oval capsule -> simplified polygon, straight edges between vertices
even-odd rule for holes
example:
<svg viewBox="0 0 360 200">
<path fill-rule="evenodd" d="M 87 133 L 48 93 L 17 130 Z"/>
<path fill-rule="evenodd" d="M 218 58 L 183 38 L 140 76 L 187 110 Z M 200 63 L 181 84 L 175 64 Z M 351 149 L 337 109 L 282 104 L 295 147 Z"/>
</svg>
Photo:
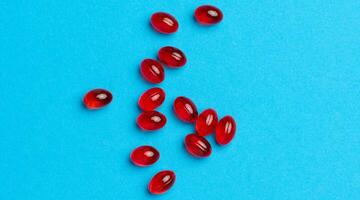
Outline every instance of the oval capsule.
<svg viewBox="0 0 360 200">
<path fill-rule="evenodd" d="M 190 99 L 186 97 L 180 96 L 181 97 L 177 97 L 174 102 L 174 109 L 175 113 L 179 119 L 183 121 L 188 123 L 192 123 L 195 122 L 196 118 L 198 117 L 198 113 L 197 109 L 195 105 Z"/>
<path fill-rule="evenodd" d="M 153 59 L 144 59 L 141 64 L 140 67 L 140 72 L 143 78 L 147 81 L 154 84 L 158 84 L 165 80 L 165 75 L 164 68 L 161 63 Z"/>
<path fill-rule="evenodd" d="M 167 120 L 166 119 L 165 115 L 157 111 L 144 111 L 139 115 L 137 119 L 137 123 L 140 128 L 144 130 L 151 131 L 157 130 L 165 126 Z"/>
<path fill-rule="evenodd" d="M 90 91 L 84 96 L 83 101 L 84 105 L 89 109 L 93 110 L 94 109 L 99 109 L 109 104 L 112 100 L 112 93 L 104 89 L 94 89 Z"/>
<path fill-rule="evenodd" d="M 201 136 L 206 136 L 212 133 L 215 129 L 218 122 L 218 117 L 216 111 L 212 109 L 208 109 L 200 113 L 195 123 L 195 129 L 197 133 Z"/>
<path fill-rule="evenodd" d="M 151 111 L 157 108 L 164 102 L 165 98 L 165 92 L 160 88 L 155 87 L 157 88 L 152 88 L 144 92 L 140 97 L 138 101 L 138 104 L 141 109 L 145 111 Z"/>
<path fill-rule="evenodd" d="M 159 171 L 156 175 L 155 174 L 149 182 L 148 189 L 151 194 L 156 194 L 156 195 L 165 193 L 167 191 L 174 185 L 176 178 L 176 176 L 174 172 L 170 170 Z"/>
<path fill-rule="evenodd" d="M 168 46 L 161 48 L 158 53 L 158 57 L 160 61 L 169 67 L 173 68 L 177 68 L 181 67 L 185 65 L 187 60 L 185 54 L 179 49 L 174 47 Z"/>
<path fill-rule="evenodd" d="M 206 157 L 210 156 L 211 152 L 212 152 L 212 148 L 210 144 L 206 139 L 206 138 L 201 136 L 197 134 L 190 134 L 186 136 L 185 141 L 185 146 L 187 151 L 192 155 L 196 157 Z"/>
<path fill-rule="evenodd" d="M 234 119 L 230 116 L 224 116 L 219 122 L 216 128 L 216 136 L 215 138 L 217 143 L 221 145 L 225 145 L 229 143 L 234 137 L 236 132 L 236 123 Z"/>
<path fill-rule="evenodd" d="M 203 25 L 211 25 L 219 23 L 223 18 L 223 14 L 220 9 L 214 6 L 208 5 L 204 5 L 199 7 L 195 10 L 195 14 L 194 15 L 197 22 Z"/>
<path fill-rule="evenodd" d="M 153 28 L 157 31 L 164 34 L 169 34 L 174 33 L 178 30 L 179 26 L 178 22 L 175 17 L 167 13 L 163 12 L 157 12 L 152 15 L 150 21 Z"/>
<path fill-rule="evenodd" d="M 139 166 L 143 167 L 144 166 L 148 166 L 153 164 L 160 158 L 160 154 L 158 150 L 151 146 L 139 146 L 133 150 L 130 156 L 131 161 L 136 165 Z"/>
</svg>

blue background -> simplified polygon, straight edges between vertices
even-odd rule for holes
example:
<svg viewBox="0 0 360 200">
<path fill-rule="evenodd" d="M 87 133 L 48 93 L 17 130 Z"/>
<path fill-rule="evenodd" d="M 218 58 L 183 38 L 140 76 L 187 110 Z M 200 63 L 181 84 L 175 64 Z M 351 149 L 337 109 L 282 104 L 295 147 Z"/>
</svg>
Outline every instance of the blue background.
<svg viewBox="0 0 360 200">
<path fill-rule="evenodd" d="M 57 199 L 81 200 L 98 199 L 203 199 L 251 199 L 360 200 L 360 0 L 273 0 L 269 1 L 239 0 L 200 1 L 160 0 L 144 1 L 99 0 L 77 1 L 72 0 L 52 1 L 2 0 L 0 4 L 0 194 L 0 200 Z M 238 124 L 237 135 L 230 145 L 223 147 L 216 146 L 213 137 L 208 137 L 214 149 L 212 156 L 206 159 L 193 159 L 183 148 L 183 136 L 193 131 L 193 126 L 180 122 L 172 113 L 172 102 L 179 95 L 190 97 L 200 109 L 215 108 L 221 117 L 227 114 L 234 116 Z M 136 127 L 135 120 L 140 111 L 136 105 L 139 94 L 154 85 L 146 83 L 139 74 L 139 64 L 143 58 L 155 58 L 158 49 L 166 45 L 172 45 L 184 50 L 188 59 L 187 65 L 180 69 L 166 69 L 166 79 L 160 86 L 166 90 L 167 99 L 159 110 L 167 115 L 168 123 L 162 130 L 151 133 L 142 132 Z M 177 175 L 176 185 L 164 196 L 151 196 L 146 189 L 149 179 L 160 169 L 173 169 Z M 159 162 L 148 168 L 139 168 L 132 165 L 128 157 L 132 149 L 143 144 L 155 145 L 162 154 Z M 176 34 L 167 36 L 156 33 L 149 25 L 149 17 L 155 11 L 166 11 L 177 17 L 181 27 Z M 106 88 L 113 92 L 114 100 L 107 108 L 96 111 L 87 111 L 81 104 L 82 97 L 89 90 L 98 87 Z M 206 3 L 217 5 L 224 12 L 224 20 L 217 26 L 201 27 L 192 19 L 195 7 Z"/>
</svg>

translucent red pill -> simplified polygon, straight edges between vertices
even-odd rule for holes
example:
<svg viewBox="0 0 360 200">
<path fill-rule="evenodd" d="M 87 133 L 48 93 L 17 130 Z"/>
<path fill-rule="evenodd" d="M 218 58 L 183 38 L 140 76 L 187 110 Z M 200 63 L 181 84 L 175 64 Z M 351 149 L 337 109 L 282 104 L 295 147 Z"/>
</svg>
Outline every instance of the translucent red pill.
<svg viewBox="0 0 360 200">
<path fill-rule="evenodd" d="M 208 5 L 204 5 L 199 7 L 195 10 L 195 15 L 194 13 L 195 18 L 200 24 L 205 25 L 211 25 L 219 23 L 223 18 L 223 14 L 221 11 L 221 10 L 214 6 Z"/>
<path fill-rule="evenodd" d="M 89 109 L 99 109 L 109 104 L 112 100 L 112 94 L 108 91 L 104 89 L 94 89 L 90 91 L 84 96 L 83 101 L 84 105 Z"/>
<path fill-rule="evenodd" d="M 168 46 L 164 46 L 166 47 L 162 47 L 158 52 L 158 57 L 160 61 L 169 67 L 173 68 L 177 68 L 181 67 L 185 65 L 187 60 L 185 54 L 179 49 L 174 47 Z"/>
<path fill-rule="evenodd" d="M 218 117 L 216 111 L 212 109 L 208 109 L 200 113 L 195 123 L 195 129 L 197 133 L 201 136 L 206 136 L 210 134 L 215 131 L 215 128 L 218 122 Z"/>
<path fill-rule="evenodd" d="M 157 84 L 162 82 L 165 78 L 165 73 L 162 64 L 155 60 L 151 59 L 144 59 L 141 64 L 140 67 L 140 71 L 144 79 L 151 83 Z"/>
<path fill-rule="evenodd" d="M 160 154 L 158 150 L 151 146 L 140 146 L 135 149 L 132 152 L 130 156 L 131 161 L 136 165 L 139 166 L 143 167 L 144 166 L 148 166 L 153 164 L 160 158 Z"/>
<path fill-rule="evenodd" d="M 157 12 L 152 15 L 150 20 L 151 24 L 155 30 L 161 33 L 165 34 L 169 34 L 174 33 L 178 30 L 179 26 L 178 22 L 176 19 L 176 18 L 169 14 L 164 12 Z"/>
<path fill-rule="evenodd" d="M 174 111 L 177 117 L 181 120 L 185 122 L 192 123 L 196 120 L 198 116 L 198 112 L 196 107 L 194 103 L 188 98 L 187 97 L 179 96 L 181 97 L 177 97 L 174 102 Z"/>
<path fill-rule="evenodd" d="M 234 137 L 236 132 L 236 123 L 234 119 L 230 116 L 224 116 L 219 122 L 216 128 L 216 136 L 215 138 L 217 143 L 221 145 L 225 145 L 229 143 Z"/>
<path fill-rule="evenodd" d="M 157 130 L 165 126 L 167 120 L 165 116 L 161 113 L 157 111 L 145 111 L 140 114 L 137 119 L 137 123 L 140 128 L 144 130 L 151 131 Z"/>
<path fill-rule="evenodd" d="M 176 178 L 176 176 L 174 172 L 169 170 L 163 170 L 165 171 L 160 171 L 160 172 L 153 176 L 149 183 L 148 188 L 149 192 L 156 195 L 165 193 L 167 191 L 174 185 Z"/>
<path fill-rule="evenodd" d="M 185 141 L 185 146 L 187 151 L 192 155 L 196 157 L 206 157 L 210 156 L 211 152 L 212 152 L 212 148 L 210 144 L 206 139 L 206 138 L 201 136 L 197 134 L 190 134 L 186 136 Z"/>
<path fill-rule="evenodd" d="M 155 87 L 157 88 L 152 88 L 146 91 L 141 95 L 139 99 L 138 104 L 141 109 L 145 111 L 151 111 L 157 108 L 164 102 L 165 98 L 165 93 L 161 88 Z"/>
</svg>

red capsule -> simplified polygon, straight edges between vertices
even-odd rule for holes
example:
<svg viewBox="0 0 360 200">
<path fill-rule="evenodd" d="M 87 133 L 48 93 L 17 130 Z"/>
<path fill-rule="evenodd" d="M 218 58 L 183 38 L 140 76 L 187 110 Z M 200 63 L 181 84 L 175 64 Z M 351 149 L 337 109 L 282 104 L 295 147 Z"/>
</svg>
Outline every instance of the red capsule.
<svg viewBox="0 0 360 200">
<path fill-rule="evenodd" d="M 195 11 L 195 18 L 200 24 L 205 25 L 210 25 L 219 23 L 223 18 L 223 14 L 222 14 L 221 10 L 216 7 L 209 5 L 205 5 L 198 7 Z"/>
<path fill-rule="evenodd" d="M 84 96 L 83 101 L 84 105 L 89 109 L 98 109 L 103 107 L 110 103 L 112 100 L 112 94 L 108 91 L 104 89 L 94 89 L 90 91 Z"/>
<path fill-rule="evenodd" d="M 165 78 L 165 74 L 164 69 L 161 63 L 155 60 L 151 59 L 144 59 L 141 64 L 140 71 L 144 79 L 151 83 L 157 84 L 162 82 Z"/>
<path fill-rule="evenodd" d="M 185 65 L 187 60 L 185 55 L 181 50 L 174 47 L 168 46 L 164 47 L 163 47 L 159 50 L 158 55 L 159 60 L 165 64 L 169 67 L 173 68 L 177 68 L 181 67 Z"/>
<path fill-rule="evenodd" d="M 149 183 L 148 188 L 149 192 L 156 195 L 165 193 L 167 191 L 172 187 L 175 182 L 176 176 L 174 172 L 169 170 L 159 171 L 156 175 L 154 175 Z"/>
<path fill-rule="evenodd" d="M 137 121 L 138 126 L 144 130 L 153 131 L 153 130 L 157 130 L 165 126 L 166 122 L 167 121 L 165 116 L 161 113 L 157 111 L 146 111 L 144 112 L 143 112 L 138 116 Z"/>
<path fill-rule="evenodd" d="M 133 150 L 130 156 L 131 161 L 136 165 L 139 166 L 148 166 L 153 164 L 159 159 L 160 155 L 159 151 L 154 148 L 155 147 L 149 146 L 140 146 Z"/>
<path fill-rule="evenodd" d="M 224 116 L 219 122 L 216 128 L 216 142 L 221 145 L 225 145 L 229 143 L 233 138 L 235 136 L 236 128 L 236 124 L 234 120 L 231 116 Z"/>
<path fill-rule="evenodd" d="M 141 95 L 139 99 L 138 104 L 141 109 L 145 111 L 151 111 L 155 109 L 161 105 L 164 102 L 165 98 L 165 92 L 160 88 L 159 88 L 155 87 L 157 88 L 152 88 L 146 91 Z"/>
<path fill-rule="evenodd" d="M 196 157 L 206 157 L 210 156 L 211 152 L 212 152 L 212 148 L 210 144 L 206 139 L 206 138 L 194 133 L 195 134 L 190 134 L 186 136 L 185 141 L 185 146 L 187 151 L 192 155 Z"/>
<path fill-rule="evenodd" d="M 175 113 L 179 119 L 185 122 L 192 123 L 197 119 L 198 113 L 197 109 L 194 103 L 189 99 L 185 97 L 181 96 L 179 97 L 177 97 L 174 102 L 174 109 Z"/>
<path fill-rule="evenodd" d="M 195 129 L 197 133 L 201 136 L 206 136 L 210 134 L 214 131 L 216 126 L 218 122 L 218 117 L 216 111 L 212 109 L 208 109 L 204 111 L 198 116 L 198 117 L 196 121 Z"/>
<path fill-rule="evenodd" d="M 169 34 L 173 33 L 177 31 L 179 26 L 178 21 L 171 15 L 167 13 L 161 12 L 156 12 L 158 13 L 154 13 L 151 17 L 151 21 L 150 19 L 151 24 L 155 30 L 161 33 L 165 34 Z"/>
</svg>

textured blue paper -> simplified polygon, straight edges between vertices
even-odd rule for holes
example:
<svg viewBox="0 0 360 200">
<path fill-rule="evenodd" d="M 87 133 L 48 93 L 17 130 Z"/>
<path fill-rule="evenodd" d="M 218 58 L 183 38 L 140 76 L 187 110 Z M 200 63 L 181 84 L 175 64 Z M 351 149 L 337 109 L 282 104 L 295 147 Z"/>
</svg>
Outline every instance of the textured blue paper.
<svg viewBox="0 0 360 200">
<path fill-rule="evenodd" d="M 264 1 L 244 0 L 192 1 L 170 0 L 90 0 L 86 1 L 62 0 L 38 1 L 2 0 L 0 7 L 0 200 L 108 200 L 130 199 L 215 200 L 220 199 L 265 200 L 360 200 L 360 0 L 272 0 Z M 194 159 L 187 154 L 183 147 L 183 136 L 193 131 L 193 127 L 176 119 L 172 111 L 172 102 L 178 95 L 185 95 L 195 102 L 200 110 L 211 107 L 216 109 L 221 117 L 227 114 L 234 116 L 238 124 L 238 132 L 231 144 L 225 147 L 218 147 L 210 136 L 214 154 L 206 159 Z M 159 110 L 167 115 L 168 123 L 162 130 L 151 133 L 140 132 L 134 122 L 139 112 L 136 103 L 140 93 L 153 86 L 144 82 L 139 74 L 139 64 L 143 58 L 155 58 L 158 49 L 166 45 L 173 45 L 183 50 L 189 59 L 186 66 L 178 70 L 166 69 L 166 80 L 160 85 L 167 93 L 166 102 Z M 166 194 L 157 198 L 148 194 L 146 188 L 151 177 L 160 169 L 173 169 L 177 175 L 176 185 Z M 166 36 L 154 32 L 149 25 L 149 17 L 155 11 L 167 11 L 177 17 L 181 27 L 175 35 Z M 87 91 L 98 86 L 113 91 L 114 101 L 103 110 L 87 111 L 81 104 L 82 97 Z M 224 21 L 215 27 L 201 27 L 193 19 L 193 11 L 197 6 L 206 3 L 215 4 L 224 11 Z M 161 153 L 161 158 L 154 166 L 143 168 L 132 166 L 128 157 L 132 149 L 143 144 L 155 145 Z"/>
</svg>

